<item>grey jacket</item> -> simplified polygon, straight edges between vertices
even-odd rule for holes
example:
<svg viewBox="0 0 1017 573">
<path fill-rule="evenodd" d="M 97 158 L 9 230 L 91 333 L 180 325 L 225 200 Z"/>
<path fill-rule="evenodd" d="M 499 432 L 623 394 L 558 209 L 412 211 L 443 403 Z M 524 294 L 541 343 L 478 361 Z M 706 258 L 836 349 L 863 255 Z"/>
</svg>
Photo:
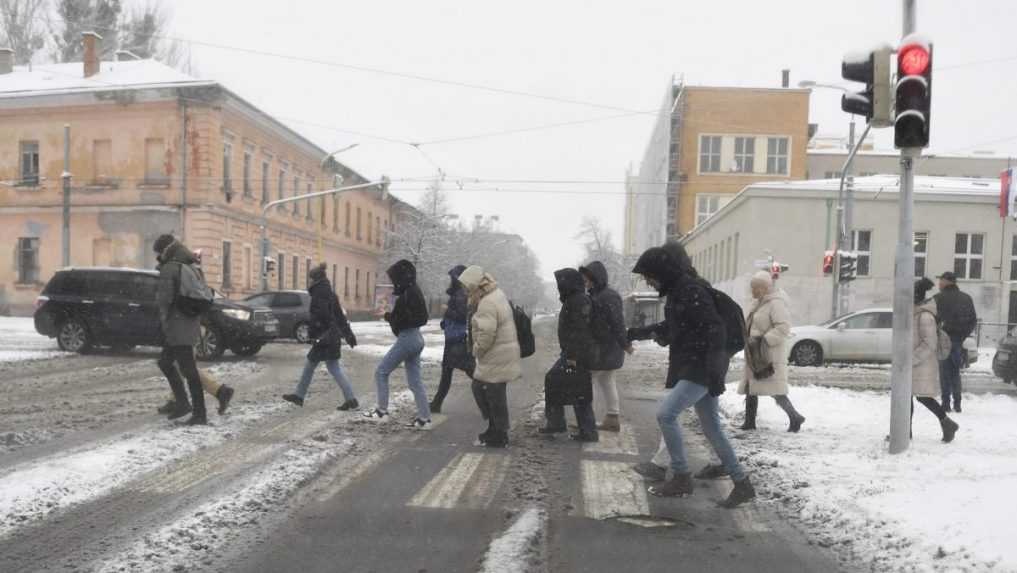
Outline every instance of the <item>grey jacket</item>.
<svg viewBox="0 0 1017 573">
<path fill-rule="evenodd" d="M 156 298 L 164 340 L 164 346 L 193 346 L 200 338 L 200 317 L 192 317 L 183 315 L 174 308 L 173 304 L 179 289 L 180 273 L 182 264 L 193 264 L 197 262 L 189 250 L 182 244 L 175 241 L 167 248 L 159 258 L 160 264 L 158 268 L 160 275 Z"/>
</svg>

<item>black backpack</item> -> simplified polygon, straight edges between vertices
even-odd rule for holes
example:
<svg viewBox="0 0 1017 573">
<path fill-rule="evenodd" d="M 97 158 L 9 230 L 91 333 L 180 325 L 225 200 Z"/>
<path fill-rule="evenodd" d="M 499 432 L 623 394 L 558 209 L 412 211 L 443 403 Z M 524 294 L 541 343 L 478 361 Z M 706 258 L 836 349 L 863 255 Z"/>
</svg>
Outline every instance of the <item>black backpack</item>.
<svg viewBox="0 0 1017 573">
<path fill-rule="evenodd" d="M 718 312 L 726 327 L 726 336 L 725 349 L 730 357 L 745 349 L 745 321 L 742 309 L 736 302 L 723 292 L 712 287 L 707 287 Z"/>
<path fill-rule="evenodd" d="M 532 322 L 530 318 L 521 307 L 515 305 L 509 302 L 511 308 L 516 329 L 521 358 L 529 357 L 535 353 L 535 338 L 532 329 Z"/>
</svg>

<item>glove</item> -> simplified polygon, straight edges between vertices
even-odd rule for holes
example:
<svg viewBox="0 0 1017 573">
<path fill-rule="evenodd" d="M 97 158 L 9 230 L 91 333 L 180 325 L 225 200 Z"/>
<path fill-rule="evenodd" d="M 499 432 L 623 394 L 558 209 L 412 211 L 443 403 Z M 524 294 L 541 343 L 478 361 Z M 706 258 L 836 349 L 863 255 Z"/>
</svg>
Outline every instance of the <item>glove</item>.
<svg viewBox="0 0 1017 573">
<path fill-rule="evenodd" d="M 350 348 L 353 348 L 357 346 L 357 340 L 355 335 L 351 333 L 351 335 L 350 333 L 346 339 L 345 339 Z"/>
</svg>

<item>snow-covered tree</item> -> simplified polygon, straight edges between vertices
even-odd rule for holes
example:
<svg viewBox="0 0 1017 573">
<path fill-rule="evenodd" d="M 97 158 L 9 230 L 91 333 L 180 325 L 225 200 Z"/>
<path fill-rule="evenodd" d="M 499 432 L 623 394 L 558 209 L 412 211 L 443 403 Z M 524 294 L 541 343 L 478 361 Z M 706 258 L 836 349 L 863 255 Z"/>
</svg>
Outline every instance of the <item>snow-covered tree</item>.
<svg viewBox="0 0 1017 573">
<path fill-rule="evenodd" d="M 94 31 L 103 37 L 101 59 L 110 59 L 118 48 L 118 40 L 119 24 L 122 8 L 120 0 L 56 0 L 56 17 L 52 34 L 56 59 L 60 62 L 77 62 L 83 60 L 82 32 Z"/>
<path fill-rule="evenodd" d="M 624 256 L 614 245 L 611 232 L 605 228 L 599 219 L 592 217 L 584 217 L 580 224 L 579 230 L 573 238 L 582 241 L 584 252 L 583 259 L 580 264 L 584 264 L 595 261 L 600 261 L 608 271 L 610 286 L 619 292 L 623 294 L 631 289 L 631 266 Z"/>
<path fill-rule="evenodd" d="M 45 46 L 45 31 L 38 20 L 46 9 L 47 0 L 0 0 L 0 47 L 8 47 L 14 50 L 15 65 L 25 65 L 31 62 L 34 55 Z"/>
</svg>

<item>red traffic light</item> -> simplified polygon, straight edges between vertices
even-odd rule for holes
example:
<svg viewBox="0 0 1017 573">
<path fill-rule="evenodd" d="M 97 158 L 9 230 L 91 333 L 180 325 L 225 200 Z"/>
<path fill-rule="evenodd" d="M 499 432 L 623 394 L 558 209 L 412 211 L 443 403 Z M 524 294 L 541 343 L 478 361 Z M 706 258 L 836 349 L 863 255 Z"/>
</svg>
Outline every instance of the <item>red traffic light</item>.
<svg viewBox="0 0 1017 573">
<path fill-rule="evenodd" d="M 930 60 L 930 55 L 928 50 L 925 46 L 917 44 L 910 44 L 901 48 L 898 55 L 899 69 L 906 75 L 921 75 L 927 70 Z"/>
</svg>

